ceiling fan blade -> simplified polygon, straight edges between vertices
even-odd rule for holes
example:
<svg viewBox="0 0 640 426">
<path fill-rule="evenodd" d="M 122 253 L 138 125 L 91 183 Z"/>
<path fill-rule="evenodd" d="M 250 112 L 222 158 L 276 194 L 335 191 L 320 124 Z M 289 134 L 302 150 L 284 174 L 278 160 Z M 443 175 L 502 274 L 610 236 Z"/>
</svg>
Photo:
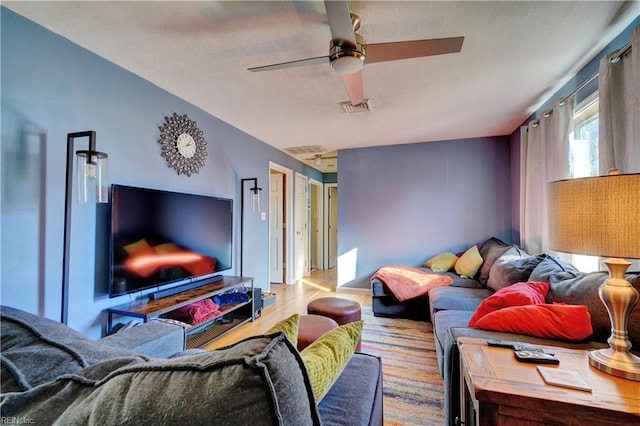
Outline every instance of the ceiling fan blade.
<svg viewBox="0 0 640 426">
<path fill-rule="evenodd" d="M 371 63 L 397 60 L 446 54 L 460 52 L 465 37 L 418 40 L 397 42 L 380 43 L 368 44 L 364 46 L 366 53 L 366 63 Z"/>
<path fill-rule="evenodd" d="M 348 74 L 343 74 L 341 75 L 350 100 L 353 105 L 358 105 L 364 103 L 364 97 L 362 75 L 362 70 L 357 72 Z"/>
<path fill-rule="evenodd" d="M 340 45 L 347 43 L 354 47 L 356 46 L 356 42 L 347 1 L 339 1 L 325 0 L 325 6 L 327 13 L 328 21 L 331 31 L 332 39 L 336 44 Z"/>
<path fill-rule="evenodd" d="M 317 57 L 274 64 L 249 68 L 246 70 L 253 72 L 257 72 L 275 70 L 289 68 L 312 65 L 320 64 L 329 62 L 329 56 L 320 56 L 322 57 Z"/>
</svg>

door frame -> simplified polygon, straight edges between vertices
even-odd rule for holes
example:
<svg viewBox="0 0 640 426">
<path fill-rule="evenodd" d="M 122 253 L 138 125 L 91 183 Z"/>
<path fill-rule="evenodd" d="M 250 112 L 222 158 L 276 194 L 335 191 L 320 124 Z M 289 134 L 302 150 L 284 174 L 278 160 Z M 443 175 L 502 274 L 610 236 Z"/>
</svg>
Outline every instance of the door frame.
<svg viewBox="0 0 640 426">
<path fill-rule="evenodd" d="M 323 209 L 324 214 L 323 217 L 323 269 L 329 269 L 329 256 L 330 246 L 329 248 L 330 237 L 329 235 L 330 231 L 329 226 L 330 214 L 329 210 L 330 206 L 329 199 L 330 188 L 335 188 L 339 187 L 337 183 L 325 183 L 324 186 Z M 337 267 L 337 258 L 335 266 Z"/>
<path fill-rule="evenodd" d="M 316 189 L 316 205 L 317 223 L 320 231 L 317 236 L 316 249 L 317 258 L 315 263 L 318 269 L 324 269 L 325 258 L 324 253 L 325 230 L 324 219 L 324 186 L 322 182 L 309 178 L 308 182 L 310 186 L 314 186 Z M 309 257 L 309 265 L 313 265 L 314 262 Z M 311 244 L 311 235 L 309 235 L 309 244 Z M 310 234 L 312 230 L 310 225 L 309 230 Z M 309 215 L 314 214 L 310 210 Z M 309 222 L 311 225 L 311 218 L 309 218 Z M 311 190 L 308 195 L 311 197 Z M 309 250 L 309 254 L 313 251 Z"/>
<path fill-rule="evenodd" d="M 284 193 L 285 201 L 285 265 L 284 284 L 291 284 L 295 282 L 294 277 L 295 272 L 294 263 L 294 240 L 293 211 L 293 195 L 294 183 L 292 170 L 279 164 L 269 161 L 267 174 L 274 170 L 285 175 L 285 189 Z M 269 249 L 269 266 L 271 263 L 271 252 Z M 271 231 L 269 228 L 269 234 L 268 239 L 271 240 Z M 271 282 L 270 271 L 269 267 L 269 283 Z M 269 204 L 269 215 L 271 211 L 271 207 Z M 269 180 L 269 194 L 271 189 Z"/>
</svg>

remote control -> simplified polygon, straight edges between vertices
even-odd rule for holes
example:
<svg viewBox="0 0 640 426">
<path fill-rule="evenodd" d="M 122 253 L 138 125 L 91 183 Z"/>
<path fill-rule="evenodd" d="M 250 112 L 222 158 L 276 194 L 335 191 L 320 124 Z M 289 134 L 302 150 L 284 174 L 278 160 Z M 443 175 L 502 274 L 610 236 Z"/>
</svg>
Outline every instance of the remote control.
<svg viewBox="0 0 640 426">
<path fill-rule="evenodd" d="M 545 353 L 541 352 L 522 350 L 518 351 L 515 351 L 514 354 L 517 360 L 521 362 L 535 363 L 542 364 L 559 364 L 560 360 L 552 354 Z"/>
<path fill-rule="evenodd" d="M 489 339 L 486 343 L 490 346 L 508 348 L 512 349 L 516 351 L 526 351 L 546 353 L 551 353 L 546 350 L 540 347 L 530 344 L 520 342 L 510 341 L 495 339 Z"/>
</svg>

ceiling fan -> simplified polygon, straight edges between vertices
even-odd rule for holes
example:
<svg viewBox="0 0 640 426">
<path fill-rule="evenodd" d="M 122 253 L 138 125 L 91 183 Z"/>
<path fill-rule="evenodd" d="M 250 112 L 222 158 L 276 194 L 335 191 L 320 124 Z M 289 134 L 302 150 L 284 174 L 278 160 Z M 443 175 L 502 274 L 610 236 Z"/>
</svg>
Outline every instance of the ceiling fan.
<svg viewBox="0 0 640 426">
<path fill-rule="evenodd" d="M 329 55 L 249 68 L 249 71 L 255 72 L 275 70 L 293 67 L 321 64 L 329 62 L 333 70 L 341 75 L 350 100 L 353 105 L 358 105 L 365 102 L 362 79 L 362 70 L 365 64 L 460 52 L 465 37 L 458 37 L 366 44 L 364 38 L 356 32 L 360 26 L 360 18 L 356 15 L 350 13 L 346 1 L 325 0 L 325 5 L 332 38 L 330 44 L 330 51 Z"/>
</svg>

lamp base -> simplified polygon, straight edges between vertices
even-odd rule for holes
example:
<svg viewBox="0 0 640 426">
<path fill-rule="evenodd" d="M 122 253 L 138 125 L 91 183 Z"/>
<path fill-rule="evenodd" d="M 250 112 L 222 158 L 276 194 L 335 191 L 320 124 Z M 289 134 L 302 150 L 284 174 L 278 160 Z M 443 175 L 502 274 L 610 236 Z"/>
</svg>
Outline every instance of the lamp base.
<svg viewBox="0 0 640 426">
<path fill-rule="evenodd" d="M 589 353 L 589 361 L 590 365 L 604 372 L 614 376 L 636 381 L 640 381 L 640 357 L 634 355 L 628 352 L 619 352 L 607 347 L 607 349 L 596 350 Z"/>
<path fill-rule="evenodd" d="M 640 357 L 636 356 L 630 352 L 632 346 L 628 338 L 627 324 L 629 316 L 639 297 L 638 293 L 625 278 L 625 273 L 630 263 L 623 259 L 617 258 L 609 258 L 603 261 L 610 273 L 610 277 L 599 289 L 599 295 L 608 312 L 611 322 L 611 335 L 608 339 L 609 348 L 589 352 L 589 359 L 590 365 L 602 371 L 615 376 L 640 382 Z"/>
</svg>

